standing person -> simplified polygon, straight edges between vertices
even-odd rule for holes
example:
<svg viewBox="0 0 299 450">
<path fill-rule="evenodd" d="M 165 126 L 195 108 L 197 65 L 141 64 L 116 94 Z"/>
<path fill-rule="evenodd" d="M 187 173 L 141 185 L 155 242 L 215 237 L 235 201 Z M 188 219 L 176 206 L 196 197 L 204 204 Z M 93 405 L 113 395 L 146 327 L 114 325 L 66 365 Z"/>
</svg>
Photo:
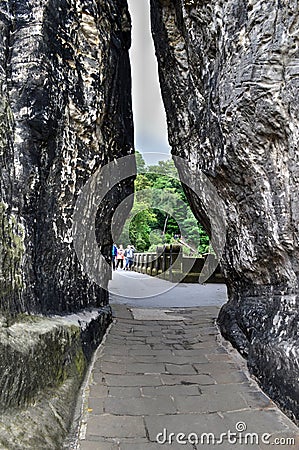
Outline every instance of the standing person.
<svg viewBox="0 0 299 450">
<path fill-rule="evenodd" d="M 124 270 L 128 270 L 128 252 L 130 247 L 128 244 L 124 252 L 125 260 L 125 265 Z"/>
<path fill-rule="evenodd" d="M 117 260 L 116 267 L 117 270 L 120 265 L 120 267 L 122 270 L 124 266 L 124 261 L 125 257 L 124 253 L 125 253 L 124 249 L 122 244 L 121 243 L 118 249 L 116 259 Z"/>
<path fill-rule="evenodd" d="M 134 247 L 130 245 L 128 245 L 126 251 L 125 249 L 125 253 L 126 261 L 125 270 L 132 270 L 132 268 L 134 260 Z"/>
<path fill-rule="evenodd" d="M 132 270 L 132 267 L 134 263 L 134 255 L 135 249 L 133 245 L 130 246 L 129 255 L 129 270 Z"/>
<path fill-rule="evenodd" d="M 113 243 L 112 250 L 112 267 L 114 271 L 115 269 L 115 262 L 117 255 L 118 250 L 116 245 L 117 244 Z"/>
</svg>

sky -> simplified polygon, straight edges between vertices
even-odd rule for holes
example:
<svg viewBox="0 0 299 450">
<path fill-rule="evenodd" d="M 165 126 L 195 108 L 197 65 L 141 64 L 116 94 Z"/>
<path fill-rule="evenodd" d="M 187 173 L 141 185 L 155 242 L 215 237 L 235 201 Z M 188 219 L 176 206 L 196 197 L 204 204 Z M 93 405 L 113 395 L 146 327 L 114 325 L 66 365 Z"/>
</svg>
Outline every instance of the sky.
<svg viewBox="0 0 299 450">
<path fill-rule="evenodd" d="M 167 135 L 166 117 L 161 96 L 158 78 L 158 70 L 153 41 L 151 36 L 150 25 L 150 0 L 128 0 L 129 8 L 132 20 L 132 46 L 130 52 L 132 75 L 132 85 L 133 109 L 135 132 L 135 143 L 136 149 L 140 151 L 148 164 L 153 164 L 162 159 L 167 159 L 170 152 Z"/>
</svg>

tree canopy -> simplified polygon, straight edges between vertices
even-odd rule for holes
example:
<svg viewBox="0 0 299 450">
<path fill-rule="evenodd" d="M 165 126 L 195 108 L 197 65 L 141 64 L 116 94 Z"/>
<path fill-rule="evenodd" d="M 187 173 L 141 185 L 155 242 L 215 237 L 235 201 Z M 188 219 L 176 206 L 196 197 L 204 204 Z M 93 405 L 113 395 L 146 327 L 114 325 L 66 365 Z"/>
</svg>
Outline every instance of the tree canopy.
<svg viewBox="0 0 299 450">
<path fill-rule="evenodd" d="M 137 251 L 143 252 L 148 251 L 155 251 L 157 245 L 162 245 L 166 243 L 175 243 L 179 241 L 186 243 L 185 252 L 187 253 L 191 252 L 190 246 L 197 253 L 201 254 L 209 252 L 209 238 L 201 225 L 194 216 L 189 205 L 175 166 L 173 160 L 159 161 L 158 164 L 147 166 L 140 152 L 136 151 L 136 159 L 138 174 L 135 181 L 135 198 L 132 210 L 121 235 L 119 242 L 125 245 L 129 243 L 133 244 Z"/>
</svg>

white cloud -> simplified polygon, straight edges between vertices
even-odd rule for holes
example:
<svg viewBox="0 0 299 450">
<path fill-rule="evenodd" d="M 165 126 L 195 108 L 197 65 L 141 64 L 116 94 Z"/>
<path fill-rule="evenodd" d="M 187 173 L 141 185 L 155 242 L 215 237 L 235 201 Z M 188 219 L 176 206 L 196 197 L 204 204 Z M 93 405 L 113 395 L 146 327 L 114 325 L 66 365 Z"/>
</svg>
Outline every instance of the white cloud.
<svg viewBox="0 0 299 450">
<path fill-rule="evenodd" d="M 150 29 L 150 11 L 149 0 L 128 0 L 129 8 L 132 19 L 132 47 L 130 53 L 132 70 L 133 92 L 133 106 L 135 129 L 135 138 L 136 148 L 142 152 L 155 152 L 170 153 L 170 148 L 168 144 L 167 133 L 166 118 L 161 96 L 158 78 L 158 71 L 153 42 Z"/>
</svg>

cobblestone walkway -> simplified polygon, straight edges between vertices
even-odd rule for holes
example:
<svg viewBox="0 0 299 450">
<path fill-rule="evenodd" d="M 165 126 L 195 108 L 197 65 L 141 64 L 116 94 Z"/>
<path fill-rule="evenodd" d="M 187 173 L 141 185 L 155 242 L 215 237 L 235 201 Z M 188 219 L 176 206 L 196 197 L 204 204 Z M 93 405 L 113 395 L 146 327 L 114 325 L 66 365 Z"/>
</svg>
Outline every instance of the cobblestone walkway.
<svg viewBox="0 0 299 450">
<path fill-rule="evenodd" d="M 98 350 L 85 390 L 84 411 L 79 446 L 80 450 L 105 450 L 204 449 L 267 449 L 272 448 L 299 449 L 298 429 L 262 392 L 248 376 L 242 358 L 227 344 L 223 344 L 214 323 L 218 312 L 218 307 L 203 307 L 164 311 L 156 309 L 148 310 L 118 306 L 114 307 L 116 318 L 105 341 Z M 297 441 L 287 443 L 288 437 Z M 203 433 L 213 433 L 208 436 Z"/>
</svg>

